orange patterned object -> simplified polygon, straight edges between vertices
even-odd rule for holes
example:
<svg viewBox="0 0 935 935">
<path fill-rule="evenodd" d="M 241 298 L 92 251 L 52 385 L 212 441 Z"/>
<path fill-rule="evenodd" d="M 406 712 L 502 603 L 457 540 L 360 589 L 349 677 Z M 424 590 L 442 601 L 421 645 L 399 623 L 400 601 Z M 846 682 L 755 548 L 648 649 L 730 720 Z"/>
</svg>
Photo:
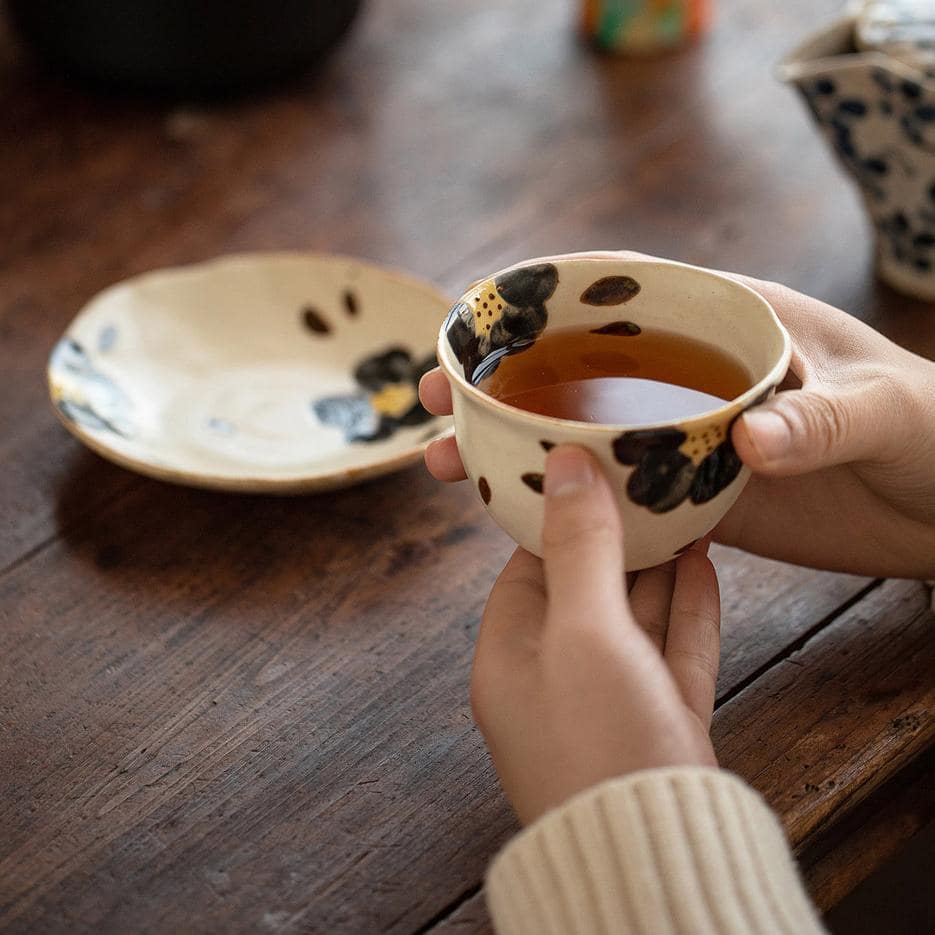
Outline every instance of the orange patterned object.
<svg viewBox="0 0 935 935">
<path fill-rule="evenodd" d="M 700 35 L 709 25 L 711 14 L 711 0 L 583 0 L 581 22 L 584 34 L 600 48 L 619 53 L 649 53 L 678 47 Z"/>
</svg>

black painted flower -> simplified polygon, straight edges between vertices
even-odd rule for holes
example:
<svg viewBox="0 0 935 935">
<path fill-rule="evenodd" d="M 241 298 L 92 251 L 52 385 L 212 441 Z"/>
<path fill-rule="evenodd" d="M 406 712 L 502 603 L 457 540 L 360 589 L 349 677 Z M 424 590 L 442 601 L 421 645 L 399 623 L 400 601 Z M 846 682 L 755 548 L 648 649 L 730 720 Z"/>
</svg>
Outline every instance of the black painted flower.
<svg viewBox="0 0 935 935">
<path fill-rule="evenodd" d="M 493 372 L 501 359 L 508 354 L 517 352 L 531 345 L 544 329 L 548 318 L 545 302 L 552 296 L 558 283 L 558 272 L 553 264 L 537 264 L 509 271 L 496 278 L 479 284 L 469 296 L 451 309 L 446 324 L 446 332 L 450 346 L 464 371 L 465 378 L 474 383 Z"/>
<path fill-rule="evenodd" d="M 683 450 L 694 446 L 685 444 L 692 440 L 686 432 L 677 428 L 647 429 L 626 432 L 614 439 L 613 448 L 616 459 L 622 464 L 636 466 L 627 483 L 627 493 L 631 500 L 655 513 L 665 513 L 677 507 L 687 499 L 697 505 L 710 501 L 733 482 L 739 474 L 743 465 L 731 442 L 731 431 L 739 412 L 722 431 L 710 429 L 719 440 L 697 464 Z M 746 408 L 760 404 L 770 395 L 768 389 Z"/>
<path fill-rule="evenodd" d="M 97 368 L 81 344 L 74 339 L 65 337 L 55 346 L 50 359 L 50 374 L 53 396 L 58 409 L 69 421 L 92 429 L 109 431 L 127 438 L 136 432 L 130 415 L 132 407 L 128 398 L 114 382 Z"/>
<path fill-rule="evenodd" d="M 620 463 L 637 467 L 629 478 L 627 489 L 630 499 L 636 504 L 647 507 L 654 513 L 664 513 L 678 506 L 688 495 L 694 477 L 695 467 L 691 459 L 679 450 L 687 438 L 686 433 L 676 428 L 637 430 L 624 433 L 613 441 L 614 455 Z"/>
<path fill-rule="evenodd" d="M 313 403 L 314 412 L 322 423 L 343 428 L 348 442 L 372 442 L 390 437 L 401 427 L 419 425 L 433 418 L 418 401 L 418 385 L 422 376 L 437 365 L 434 353 L 418 362 L 413 361 L 411 353 L 402 348 L 396 347 L 363 360 L 354 371 L 355 380 L 361 388 L 360 392 L 322 398 Z"/>
<path fill-rule="evenodd" d="M 690 498 L 693 503 L 700 504 L 710 501 L 736 479 L 743 465 L 730 439 L 730 433 L 733 421 L 727 431 L 727 439 L 719 444 L 715 449 L 702 460 L 695 471 L 690 492 Z"/>
</svg>

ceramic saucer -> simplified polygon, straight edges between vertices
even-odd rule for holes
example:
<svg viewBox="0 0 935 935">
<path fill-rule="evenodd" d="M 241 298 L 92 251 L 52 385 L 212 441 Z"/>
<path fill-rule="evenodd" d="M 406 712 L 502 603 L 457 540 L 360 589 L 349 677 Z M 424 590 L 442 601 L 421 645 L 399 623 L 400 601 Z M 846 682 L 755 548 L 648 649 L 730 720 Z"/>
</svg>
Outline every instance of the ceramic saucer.
<svg viewBox="0 0 935 935">
<path fill-rule="evenodd" d="M 448 429 L 451 420 L 432 417 L 417 402 L 419 376 L 435 365 L 434 345 L 438 327 L 450 303 L 443 294 L 425 282 L 352 258 L 294 253 L 235 255 L 198 265 L 149 273 L 113 286 L 97 296 L 80 312 L 52 352 L 47 369 L 54 408 L 68 430 L 90 448 L 119 465 L 159 479 L 194 486 L 250 492 L 294 493 L 340 487 L 408 466 L 419 459 L 427 442 Z"/>
</svg>

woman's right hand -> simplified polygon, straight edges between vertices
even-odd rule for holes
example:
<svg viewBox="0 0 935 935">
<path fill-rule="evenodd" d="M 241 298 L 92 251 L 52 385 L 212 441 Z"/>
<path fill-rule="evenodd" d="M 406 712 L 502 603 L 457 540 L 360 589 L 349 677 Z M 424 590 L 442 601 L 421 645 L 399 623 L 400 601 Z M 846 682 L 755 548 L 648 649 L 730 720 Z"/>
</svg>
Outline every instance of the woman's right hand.
<svg viewBox="0 0 935 935">
<path fill-rule="evenodd" d="M 765 556 L 812 567 L 869 575 L 917 578 L 935 578 L 935 364 L 907 351 L 842 311 L 777 284 L 735 276 L 770 301 L 793 338 L 794 350 L 788 379 L 777 396 L 744 415 L 734 426 L 732 438 L 738 455 L 755 473 L 737 502 L 714 532 L 716 541 Z M 456 481 L 466 476 L 454 438 L 435 441 L 426 451 L 426 465 L 439 480 Z M 425 407 L 435 414 L 451 413 L 451 392 L 444 374 L 436 369 L 424 377 L 419 392 Z"/>
</svg>

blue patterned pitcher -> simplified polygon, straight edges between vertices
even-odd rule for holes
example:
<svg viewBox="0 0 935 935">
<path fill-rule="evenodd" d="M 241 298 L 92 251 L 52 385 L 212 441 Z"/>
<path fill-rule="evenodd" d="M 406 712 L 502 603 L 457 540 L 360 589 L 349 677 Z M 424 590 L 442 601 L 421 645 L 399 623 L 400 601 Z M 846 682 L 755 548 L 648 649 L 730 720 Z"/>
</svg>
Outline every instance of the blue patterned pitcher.
<svg viewBox="0 0 935 935">
<path fill-rule="evenodd" d="M 824 135 L 857 186 L 876 231 L 877 273 L 896 290 L 935 302 L 935 79 L 917 68 L 880 51 L 859 51 L 855 43 L 855 19 L 849 16 L 816 33 L 779 65 L 779 76 L 799 89 Z"/>
</svg>

